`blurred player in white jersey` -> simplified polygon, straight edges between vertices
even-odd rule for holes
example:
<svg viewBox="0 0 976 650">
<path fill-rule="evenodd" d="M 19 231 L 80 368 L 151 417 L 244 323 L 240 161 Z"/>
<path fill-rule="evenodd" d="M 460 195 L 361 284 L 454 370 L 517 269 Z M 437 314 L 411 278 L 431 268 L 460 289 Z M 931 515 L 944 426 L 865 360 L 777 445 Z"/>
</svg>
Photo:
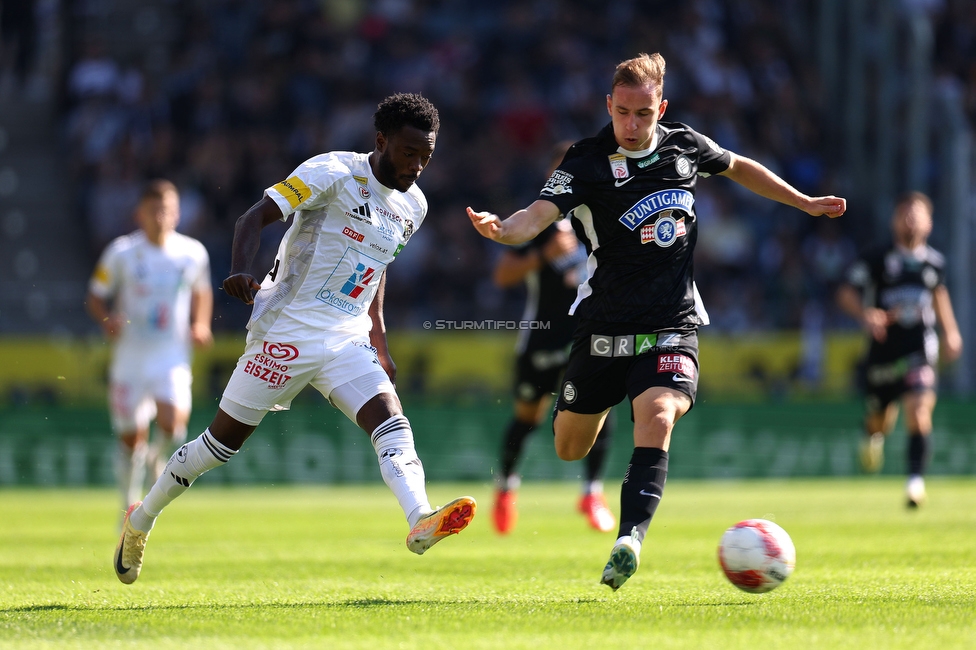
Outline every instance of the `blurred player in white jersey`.
<svg viewBox="0 0 976 650">
<path fill-rule="evenodd" d="M 145 187 L 134 213 L 139 230 L 116 239 L 106 247 L 89 282 L 87 309 L 113 344 L 109 384 L 109 405 L 113 427 L 119 439 L 116 472 L 124 509 L 143 493 L 147 466 L 154 481 L 171 453 L 184 441 L 191 408 L 191 345 L 207 346 L 212 343 L 211 325 L 213 306 L 208 254 L 201 242 L 176 232 L 180 216 L 177 186 L 166 180 L 154 180 Z M 150 442 L 149 429 L 153 418 L 157 429 Z"/>
<path fill-rule="evenodd" d="M 395 367 L 388 350 L 382 309 L 386 267 L 395 259 L 427 214 L 427 200 L 415 183 L 433 155 L 439 124 L 437 109 L 421 95 L 399 94 L 383 99 L 374 115 L 375 147 L 373 153 L 333 152 L 315 156 L 298 167 L 287 179 L 267 189 L 263 198 L 236 221 L 230 275 L 222 284 L 226 294 L 253 305 L 245 351 L 231 377 L 209 429 L 177 451 L 143 502 L 134 503 L 127 513 L 115 558 L 115 570 L 122 583 L 133 583 L 141 572 L 146 541 L 159 513 L 205 472 L 231 460 L 268 411 L 288 409 L 294 397 L 309 383 L 370 436 L 384 480 L 397 498 L 410 528 L 405 545 L 419 555 L 446 536 L 462 531 L 474 516 L 476 505 L 471 497 L 462 497 L 434 510 L 427 499 L 423 467 L 415 449 L 413 434 L 394 387 Z M 250 271 L 259 248 L 261 228 L 294 214 L 294 220 L 282 239 L 273 267 L 260 285 Z"/>
</svg>

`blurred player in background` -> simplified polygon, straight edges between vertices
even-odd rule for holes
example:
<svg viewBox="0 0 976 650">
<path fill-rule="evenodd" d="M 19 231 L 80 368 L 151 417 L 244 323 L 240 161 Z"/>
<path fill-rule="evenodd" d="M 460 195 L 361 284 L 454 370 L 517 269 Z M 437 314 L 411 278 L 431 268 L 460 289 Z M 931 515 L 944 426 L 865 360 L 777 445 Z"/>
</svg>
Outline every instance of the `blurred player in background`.
<svg viewBox="0 0 976 650">
<path fill-rule="evenodd" d="M 134 213 L 139 230 L 111 241 L 101 256 L 90 282 L 86 305 L 89 312 L 113 344 L 109 381 L 109 404 L 112 424 L 119 440 L 116 473 L 124 509 L 143 494 L 148 465 L 150 481 L 155 481 L 169 457 L 184 440 L 191 409 L 191 346 L 209 346 L 212 342 L 211 324 L 213 305 L 208 252 L 200 242 L 175 231 L 180 219 L 179 195 L 176 186 L 166 180 L 154 180 L 145 187 Z M 153 418 L 157 426 L 150 442 L 149 429 Z"/>
<path fill-rule="evenodd" d="M 908 436 L 906 497 L 908 507 L 917 508 L 926 498 L 924 474 L 929 456 L 932 415 L 936 402 L 937 370 L 940 343 L 936 325 L 942 334 L 941 344 L 945 360 L 951 362 L 961 355 L 963 343 L 946 286 L 944 256 L 927 244 L 932 228 L 933 207 L 930 198 L 919 192 L 911 192 L 900 198 L 895 207 L 891 223 L 893 243 L 866 255 L 849 268 L 847 282 L 838 289 L 837 303 L 869 333 L 870 339 L 862 377 L 866 395 L 865 437 L 861 445 L 861 463 L 866 472 L 879 472 L 882 466 L 884 441 L 894 428 L 898 415 L 898 401 L 903 405 Z"/>
<path fill-rule="evenodd" d="M 643 54 L 618 64 L 605 102 L 612 121 L 597 136 L 575 143 L 543 187 L 538 200 L 503 221 L 495 214 L 467 209 L 472 224 L 485 237 L 506 244 L 525 243 L 560 218 L 572 215 L 574 229 L 587 248 L 589 277 L 580 289 L 572 310 L 580 319 L 558 400 L 554 423 L 556 453 L 564 460 L 577 460 L 588 454 L 611 407 L 629 396 L 634 424 L 634 451 L 621 488 L 620 532 L 600 580 L 615 590 L 637 571 L 642 543 L 662 495 L 667 474 L 670 437 L 674 425 L 693 405 L 698 383 L 697 328 L 709 322 L 693 280 L 693 253 L 698 234 L 694 195 L 698 176 L 722 174 L 758 194 L 815 215 L 841 216 L 847 207 L 844 198 L 806 196 L 755 161 L 736 155 L 680 122 L 659 122 L 668 105 L 662 94 L 666 61 L 658 54 Z"/>
<path fill-rule="evenodd" d="M 474 516 L 476 505 L 471 497 L 462 497 L 435 511 L 427 499 L 424 470 L 415 449 L 413 432 L 403 411 L 393 383 L 396 369 L 388 350 L 383 313 L 385 271 L 424 220 L 428 208 L 426 198 L 415 183 L 433 155 L 439 124 L 438 110 L 421 95 L 399 94 L 383 99 L 374 115 L 375 148 L 372 153 L 335 152 L 318 155 L 304 162 L 287 179 L 265 190 L 265 196 L 238 219 L 235 228 L 230 276 L 223 281 L 224 292 L 253 306 L 245 350 L 229 380 L 210 428 L 178 450 L 144 500 L 128 508 L 115 558 L 116 576 L 126 584 L 134 582 L 141 571 L 146 541 L 159 513 L 204 473 L 231 460 L 268 412 L 287 409 L 304 386 L 311 384 L 370 436 L 384 480 L 396 496 L 410 528 L 405 545 L 419 555 L 446 536 L 462 531 Z M 293 223 L 283 236 L 273 267 L 260 285 L 250 271 L 259 249 L 261 229 L 294 214 Z M 355 523 L 369 535 L 369 513 Z"/>
<path fill-rule="evenodd" d="M 497 488 L 493 513 L 493 522 L 498 533 L 505 534 L 513 529 L 517 521 L 517 493 L 521 480 L 516 469 L 525 441 L 551 411 L 549 396 L 558 390 L 560 378 L 566 366 L 576 318 L 568 314 L 580 284 L 586 277 L 586 252 L 568 222 L 562 221 L 549 226 L 524 246 L 507 250 L 499 257 L 494 270 L 494 283 L 504 289 L 525 282 L 527 299 L 522 321 L 535 321 L 547 324 L 546 328 L 520 330 L 516 351 L 514 416 L 506 430 L 502 445 L 500 471 L 496 477 Z M 616 522 L 603 494 L 602 473 L 610 444 L 611 421 L 608 417 L 586 460 L 586 478 L 578 508 L 594 529 L 604 532 L 614 529 Z M 561 142 L 555 148 L 550 173 L 560 162 L 572 142 Z"/>
</svg>

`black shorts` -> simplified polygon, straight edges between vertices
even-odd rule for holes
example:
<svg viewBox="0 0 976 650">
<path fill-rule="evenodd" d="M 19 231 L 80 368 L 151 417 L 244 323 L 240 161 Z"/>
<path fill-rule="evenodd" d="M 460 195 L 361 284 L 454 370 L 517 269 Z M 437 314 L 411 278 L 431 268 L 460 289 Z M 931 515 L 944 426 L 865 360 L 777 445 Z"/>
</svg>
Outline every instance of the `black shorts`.
<svg viewBox="0 0 976 650">
<path fill-rule="evenodd" d="M 894 360 L 880 361 L 869 357 L 860 369 L 861 381 L 864 391 L 868 410 L 872 412 L 881 412 L 891 403 L 897 401 L 907 393 L 937 389 L 937 372 L 934 364 L 920 351 Z"/>
<path fill-rule="evenodd" d="M 574 342 L 558 398 L 557 409 L 584 414 L 601 413 L 619 403 L 627 396 L 632 400 L 651 387 L 668 387 L 687 394 L 694 405 L 698 383 L 698 340 L 696 331 L 662 331 L 646 334 L 607 335 L 596 333 L 587 334 L 582 327 Z"/>
<path fill-rule="evenodd" d="M 569 354 L 566 347 L 555 350 L 528 350 L 517 357 L 516 362 L 516 374 L 514 392 L 516 399 L 527 402 L 535 402 L 546 396 L 554 394 L 558 390 L 560 377 L 565 369 Z"/>
</svg>

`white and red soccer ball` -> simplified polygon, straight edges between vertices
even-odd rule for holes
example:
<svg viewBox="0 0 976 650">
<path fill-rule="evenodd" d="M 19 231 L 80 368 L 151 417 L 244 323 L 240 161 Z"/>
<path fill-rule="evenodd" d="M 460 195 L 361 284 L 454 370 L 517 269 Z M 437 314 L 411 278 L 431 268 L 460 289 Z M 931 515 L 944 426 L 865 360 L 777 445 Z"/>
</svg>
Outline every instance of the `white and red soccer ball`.
<svg viewBox="0 0 976 650">
<path fill-rule="evenodd" d="M 724 573 L 734 586 L 751 593 L 765 593 L 779 586 L 790 576 L 794 569 L 796 556 L 794 544 L 784 529 L 771 521 L 760 519 L 749 519 L 736 524 L 724 532 L 718 547 L 718 559 Z"/>
</svg>

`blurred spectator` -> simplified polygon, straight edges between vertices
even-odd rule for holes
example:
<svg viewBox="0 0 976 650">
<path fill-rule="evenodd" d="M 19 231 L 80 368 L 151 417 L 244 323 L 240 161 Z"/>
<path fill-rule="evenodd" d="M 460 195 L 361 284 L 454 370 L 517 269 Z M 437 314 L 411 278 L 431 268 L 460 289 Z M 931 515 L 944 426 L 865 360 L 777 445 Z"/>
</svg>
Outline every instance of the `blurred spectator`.
<svg viewBox="0 0 976 650">
<path fill-rule="evenodd" d="M 609 120 L 591 96 L 607 92 L 603 71 L 641 51 L 661 51 L 669 61 L 667 95 L 677 108 L 668 118 L 697 125 L 723 145 L 757 159 L 808 194 L 833 194 L 826 103 L 808 45 L 783 26 L 816 18 L 814 3 L 750 0 L 733 3 L 704 0 L 681 4 L 654 2 L 654 21 L 641 0 L 595 3 L 580 0 L 496 0 L 491 3 L 437 0 L 287 0 L 169 0 L 172 31 L 162 42 L 163 53 L 142 62 L 122 54 L 138 36 L 114 32 L 111 43 L 98 38 L 102 31 L 77 27 L 73 41 L 82 45 L 67 67 L 64 125 L 80 203 L 87 207 L 94 252 L 116 232 L 130 186 L 160 175 L 177 179 L 184 194 L 200 201 L 187 228 L 209 247 L 215 276 L 223 277 L 234 219 L 246 209 L 245 198 L 261 194 L 264 180 L 284 175 L 299 162 L 321 151 L 371 148 L 375 134 L 368 127 L 378 99 L 396 91 L 424 92 L 441 109 L 442 123 L 434 165 L 421 182 L 431 208 L 422 236 L 406 251 L 417 263 L 392 266 L 386 313 L 392 327 L 418 324 L 425 318 L 493 318 L 518 314 L 521 296 L 495 291 L 487 283 L 495 251 L 456 222 L 467 204 L 489 203 L 502 213 L 539 189 L 545 157 L 555 141 L 589 135 Z M 702 199 L 698 216 L 707 221 L 697 266 L 716 328 L 801 327 L 805 303 L 831 293 L 837 264 L 851 255 L 845 223 L 834 233 L 815 231 L 817 220 L 801 224 L 729 183 L 717 182 Z M 962 0 L 903 0 L 904 10 L 926 12 L 936 23 L 936 64 L 953 80 L 972 118 L 976 109 L 976 5 Z M 215 326 L 222 327 L 224 308 L 218 295 Z M 830 326 L 834 308 L 828 304 L 821 320 Z M 741 289 L 741 298 L 733 301 L 719 295 Z"/>
</svg>

